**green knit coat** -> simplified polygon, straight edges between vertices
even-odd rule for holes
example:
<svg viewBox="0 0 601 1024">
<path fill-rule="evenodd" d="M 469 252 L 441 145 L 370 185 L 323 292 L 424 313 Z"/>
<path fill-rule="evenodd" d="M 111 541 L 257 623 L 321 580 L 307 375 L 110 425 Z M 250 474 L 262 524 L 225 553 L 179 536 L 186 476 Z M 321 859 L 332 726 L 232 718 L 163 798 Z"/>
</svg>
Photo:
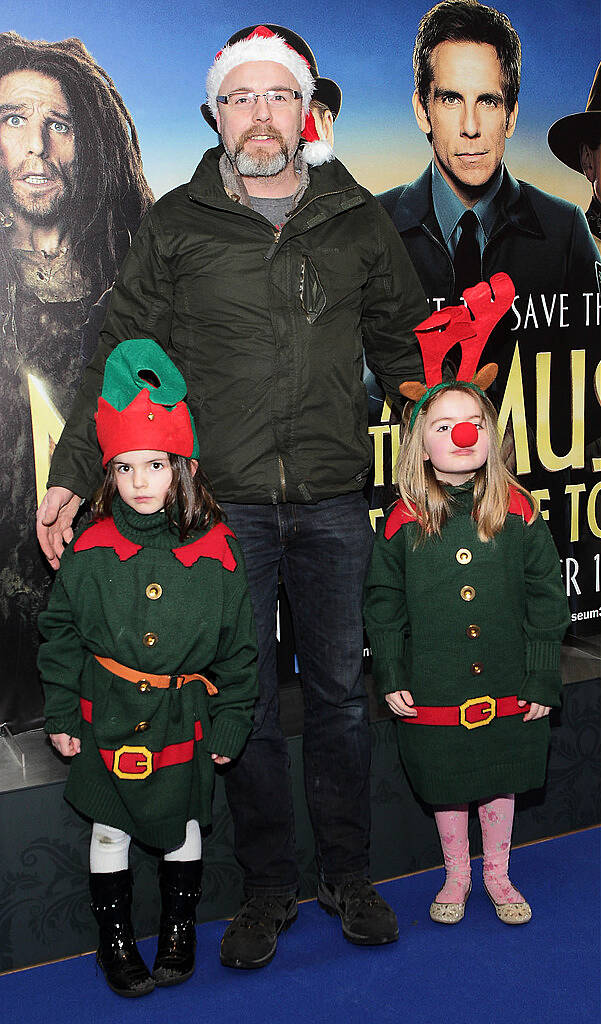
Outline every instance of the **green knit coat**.
<svg viewBox="0 0 601 1024">
<path fill-rule="evenodd" d="M 381 701 L 390 692 L 409 689 L 417 706 L 456 706 L 482 696 L 497 698 L 510 695 L 550 706 L 560 705 L 561 681 L 559 670 L 560 644 L 570 617 L 557 554 L 548 527 L 540 515 L 529 526 L 530 506 L 515 489 L 504 527 L 491 542 L 480 541 L 472 514 L 473 484 L 449 488 L 454 510 L 439 537 L 420 542 L 413 512 L 398 501 L 379 528 L 365 590 L 365 618 L 373 655 L 373 672 Z M 522 715 L 492 718 L 489 723 L 470 730 L 461 725 L 419 725 L 399 717 L 397 734 L 401 757 L 415 792 L 431 804 L 455 804 L 538 787 L 544 783 L 549 735 L 549 717 L 525 723 Z"/>
<path fill-rule="evenodd" d="M 44 640 L 39 652 L 39 667 L 45 690 L 46 731 L 81 737 L 81 753 L 73 757 L 65 795 L 75 808 L 94 820 L 116 827 L 152 846 L 171 850 L 185 840 L 186 821 L 195 818 L 203 825 L 210 823 L 214 767 L 211 752 L 236 758 L 250 731 L 257 685 L 255 628 L 241 551 L 231 530 L 221 523 L 183 543 L 170 529 L 164 512 L 143 516 L 114 496 L 113 517 L 88 526 L 64 552 L 47 609 L 38 619 Z M 172 676 L 197 673 L 208 675 L 219 691 L 211 696 L 200 679 L 167 690 L 138 685 L 108 671 L 95 660 L 96 654 L 142 672 Z"/>
</svg>

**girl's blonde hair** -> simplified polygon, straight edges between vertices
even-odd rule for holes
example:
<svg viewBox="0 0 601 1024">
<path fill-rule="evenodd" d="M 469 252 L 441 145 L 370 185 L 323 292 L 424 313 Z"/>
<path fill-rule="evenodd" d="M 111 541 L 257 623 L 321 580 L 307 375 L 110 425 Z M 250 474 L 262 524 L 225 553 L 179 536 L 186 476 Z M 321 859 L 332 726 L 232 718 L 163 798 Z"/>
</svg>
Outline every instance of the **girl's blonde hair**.
<svg viewBox="0 0 601 1024">
<path fill-rule="evenodd" d="M 493 405 L 483 393 L 457 385 L 451 385 L 425 401 L 416 418 L 413 429 L 408 428 L 415 402 L 408 402 L 403 409 L 403 434 L 395 470 L 395 481 L 402 501 L 416 510 L 420 534 L 417 542 L 422 542 L 430 535 L 441 535 L 442 528 L 451 514 L 453 501 L 444 484 L 437 479 L 430 459 L 424 461 L 424 428 L 426 413 L 440 395 L 451 391 L 468 392 L 478 403 L 489 438 L 489 451 L 487 461 L 474 474 L 473 516 L 477 524 L 479 538 L 486 542 L 493 538 L 503 527 L 510 503 L 510 488 L 514 487 L 526 497 L 532 509 L 528 525 L 538 516 L 538 509 L 535 498 L 515 479 L 502 460 L 498 434 L 498 417 Z"/>
<path fill-rule="evenodd" d="M 195 474 L 192 470 L 191 460 L 183 456 L 169 453 L 169 459 L 173 474 L 165 501 L 165 511 L 170 525 L 174 532 L 178 532 L 180 541 L 184 541 L 199 529 L 207 528 L 224 520 L 224 513 L 214 497 L 209 481 L 198 464 Z M 95 497 L 92 508 L 94 520 L 110 516 L 112 512 L 112 501 L 117 490 L 116 475 L 112 459 L 107 465 L 103 485 Z"/>
</svg>

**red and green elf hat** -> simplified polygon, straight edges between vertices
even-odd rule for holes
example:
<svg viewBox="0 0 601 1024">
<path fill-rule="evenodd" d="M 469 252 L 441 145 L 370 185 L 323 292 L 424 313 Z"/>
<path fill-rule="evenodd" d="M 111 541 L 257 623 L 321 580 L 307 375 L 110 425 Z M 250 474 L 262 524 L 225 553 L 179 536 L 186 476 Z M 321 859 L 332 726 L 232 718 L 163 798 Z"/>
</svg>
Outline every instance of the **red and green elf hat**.
<svg viewBox="0 0 601 1024">
<path fill-rule="evenodd" d="M 187 388 L 182 375 L 161 347 L 152 339 L 131 339 L 122 342 L 112 351 L 106 361 L 102 391 L 95 416 L 98 441 L 103 453 L 103 467 L 115 456 L 124 452 L 144 450 L 155 450 L 195 458 L 199 457 L 199 446 L 193 420 L 185 400 Z"/>
</svg>

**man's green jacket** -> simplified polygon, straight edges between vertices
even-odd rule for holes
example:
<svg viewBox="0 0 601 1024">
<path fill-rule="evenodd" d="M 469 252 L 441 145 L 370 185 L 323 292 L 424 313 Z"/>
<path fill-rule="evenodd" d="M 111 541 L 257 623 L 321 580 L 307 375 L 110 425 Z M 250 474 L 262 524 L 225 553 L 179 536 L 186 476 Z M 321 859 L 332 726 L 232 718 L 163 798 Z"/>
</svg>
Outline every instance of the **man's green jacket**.
<svg viewBox="0 0 601 1024">
<path fill-rule="evenodd" d="M 53 460 L 49 483 L 66 486 L 81 496 L 89 495 L 98 481 L 99 454 L 93 418 L 108 352 L 123 339 L 149 337 L 161 344 L 184 375 L 200 443 L 200 461 L 221 500 L 260 504 L 285 501 L 312 502 L 362 489 L 369 470 L 371 450 L 367 429 L 367 395 L 362 381 L 363 357 L 391 395 L 397 394 L 400 381 L 424 378 L 413 329 L 428 313 L 423 291 L 399 236 L 382 206 L 336 161 L 310 170 L 310 182 L 280 232 L 224 185 L 219 165 L 223 147 L 206 152 L 190 183 L 177 188 L 159 200 L 141 225 L 115 283 L 96 355 L 90 365 Z"/>
</svg>

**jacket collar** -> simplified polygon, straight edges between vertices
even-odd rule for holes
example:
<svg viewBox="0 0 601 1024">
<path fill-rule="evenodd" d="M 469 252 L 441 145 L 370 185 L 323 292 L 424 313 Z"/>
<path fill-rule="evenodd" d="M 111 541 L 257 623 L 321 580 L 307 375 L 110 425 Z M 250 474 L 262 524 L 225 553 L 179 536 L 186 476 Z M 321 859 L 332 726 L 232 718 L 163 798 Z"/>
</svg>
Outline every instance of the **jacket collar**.
<svg viewBox="0 0 601 1024">
<path fill-rule="evenodd" d="M 303 180 L 295 198 L 297 213 L 305 209 L 308 204 L 321 197 L 336 194 L 340 195 L 340 204 L 335 212 L 363 204 L 365 200 L 362 189 L 339 160 L 335 159 L 318 167 L 312 167 L 308 173 L 306 189 L 302 189 Z M 230 195 L 235 194 L 235 182 L 239 180 L 233 173 L 224 180 L 220 169 L 223 165 L 221 159 L 224 154 L 223 145 L 206 151 L 192 178 L 187 187 L 188 195 L 193 199 L 219 208 L 231 210 L 233 205 L 240 207 L 242 198 L 233 199 Z M 331 205 L 323 214 L 317 215 L 317 220 L 328 219 L 333 215 Z M 254 216 L 253 211 L 247 209 L 248 214 Z"/>
<path fill-rule="evenodd" d="M 592 234 L 598 237 L 601 237 L 601 204 L 595 195 L 593 195 L 591 203 L 586 213 L 587 221 Z"/>
<path fill-rule="evenodd" d="M 493 234 L 504 222 L 508 223 L 516 230 L 534 237 L 544 238 L 544 231 L 527 195 L 526 190 L 522 187 L 523 183 L 514 178 L 504 166 L 503 180 L 499 193 L 500 207 L 496 222 L 493 229 Z"/>
<path fill-rule="evenodd" d="M 432 171 L 430 163 L 423 173 L 413 182 L 401 188 L 393 214 L 394 221 L 400 233 L 424 225 L 437 234 L 439 230 L 433 212 L 431 190 L 431 181 Z M 518 231 L 538 237 L 544 237 L 544 232 L 521 183 L 512 176 L 505 166 L 503 172 L 503 180 L 499 192 L 499 212 L 492 233 L 504 224 L 509 224 Z"/>
<path fill-rule="evenodd" d="M 229 198 L 251 209 L 252 203 L 245 186 L 243 178 L 237 173 L 228 156 L 224 150 L 219 161 L 219 170 L 224 190 Z M 308 167 L 298 152 L 295 161 L 295 169 L 298 175 L 298 186 L 292 201 L 292 210 L 296 207 L 309 184 L 309 176 Z"/>
</svg>

